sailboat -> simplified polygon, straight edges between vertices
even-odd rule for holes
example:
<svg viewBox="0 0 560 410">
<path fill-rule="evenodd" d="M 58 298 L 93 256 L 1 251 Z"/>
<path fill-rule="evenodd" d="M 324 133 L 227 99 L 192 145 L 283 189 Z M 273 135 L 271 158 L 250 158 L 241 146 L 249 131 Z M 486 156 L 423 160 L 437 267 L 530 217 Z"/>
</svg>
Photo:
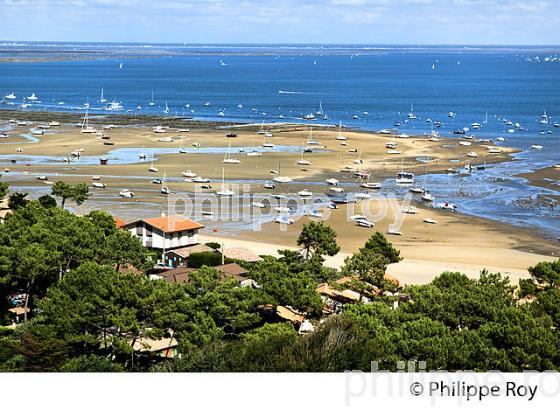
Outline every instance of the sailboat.
<svg viewBox="0 0 560 410">
<path fill-rule="evenodd" d="M 308 160 L 304 159 L 304 146 L 302 143 L 301 158 L 297 162 L 298 165 L 311 165 L 311 162 Z"/>
<path fill-rule="evenodd" d="M 89 120 L 88 113 L 88 109 L 86 109 L 86 111 L 84 119 L 82 124 L 81 133 L 96 133 L 96 129 L 92 127 L 89 126 Z"/>
<path fill-rule="evenodd" d="M 159 171 L 157 167 L 155 167 L 153 163 L 154 161 L 154 156 L 152 151 L 151 161 L 151 165 L 148 170 L 150 172 L 157 172 Z"/>
<path fill-rule="evenodd" d="M 258 151 L 255 146 L 254 141 L 254 136 L 253 139 L 253 148 L 245 154 L 248 156 L 256 157 L 258 156 L 262 156 L 262 152 Z"/>
<path fill-rule="evenodd" d="M 160 189 L 160 193 L 166 195 L 170 194 L 170 190 L 169 190 L 168 186 L 165 185 L 165 179 L 166 181 L 165 172 L 162 181 L 162 185 Z"/>
<path fill-rule="evenodd" d="M 339 130 L 338 134 L 336 138 L 336 140 L 342 141 L 346 141 L 348 139 L 347 137 L 342 135 L 341 130 L 341 122 L 339 122 Z"/>
<path fill-rule="evenodd" d="M 411 192 L 419 194 L 423 194 L 427 193 L 425 189 L 426 182 L 427 176 L 427 168 L 426 171 L 423 182 L 422 187 L 414 187 L 414 186 L 409 189 L 410 191 Z"/>
<path fill-rule="evenodd" d="M 319 141 L 314 138 L 313 134 L 313 130 L 314 129 L 310 128 L 310 131 L 307 142 L 308 145 L 318 145 L 319 143 Z"/>
<path fill-rule="evenodd" d="M 366 182 L 362 182 L 360 183 L 360 187 L 368 189 L 381 189 L 381 183 L 379 183 L 369 182 L 370 174 L 368 173 L 366 178 Z M 358 181 L 363 180 L 363 178 L 358 177 Z"/>
<path fill-rule="evenodd" d="M 149 106 L 153 106 L 155 105 L 154 98 L 154 92 L 152 88 L 151 101 L 149 102 Z"/>
<path fill-rule="evenodd" d="M 222 168 L 222 183 L 221 190 L 217 192 L 216 193 L 217 196 L 233 196 L 235 193 L 231 190 L 227 189 L 227 188 L 225 185 L 225 170 L 226 169 Z"/>
<path fill-rule="evenodd" d="M 165 106 L 164 113 L 166 113 L 166 114 L 170 112 L 170 109 L 169 109 L 167 101 L 166 100 Z"/>
<path fill-rule="evenodd" d="M 411 107 L 410 111 L 407 116 L 409 118 L 407 119 L 413 120 L 417 119 L 417 118 L 413 112 L 413 105 L 411 102 Z"/>
<path fill-rule="evenodd" d="M 233 158 L 231 152 L 231 141 L 230 141 L 227 152 L 226 153 L 222 162 L 222 163 L 229 164 L 239 164 L 240 162 L 240 160 L 236 158 Z"/>
<path fill-rule="evenodd" d="M 401 172 L 398 172 L 395 181 L 397 185 L 405 185 L 414 184 L 414 174 L 409 172 L 405 172 L 404 170 L 404 166 L 403 159 L 401 159 Z"/>
<path fill-rule="evenodd" d="M 15 100 L 17 98 L 15 94 L 15 92 L 14 94 L 13 92 L 9 94 L 4 96 L 5 99 L 10 100 Z"/>
<path fill-rule="evenodd" d="M 548 121 L 548 117 L 545 110 L 542 116 L 541 115 L 541 120 L 539 122 L 542 124 L 548 124 L 549 120 Z"/>
<path fill-rule="evenodd" d="M 289 183 L 293 182 L 293 179 L 289 177 L 283 176 L 280 175 L 280 163 L 279 163 L 277 176 L 273 179 L 274 182 L 283 183 Z"/>
<path fill-rule="evenodd" d="M 106 103 L 107 101 L 107 100 L 104 96 L 104 90 L 102 87 L 99 101 L 101 103 Z"/>
<path fill-rule="evenodd" d="M 267 148 L 274 148 L 275 146 L 276 145 L 269 141 L 271 137 L 273 135 L 269 133 L 265 133 L 264 141 L 263 142 L 262 147 Z"/>
</svg>

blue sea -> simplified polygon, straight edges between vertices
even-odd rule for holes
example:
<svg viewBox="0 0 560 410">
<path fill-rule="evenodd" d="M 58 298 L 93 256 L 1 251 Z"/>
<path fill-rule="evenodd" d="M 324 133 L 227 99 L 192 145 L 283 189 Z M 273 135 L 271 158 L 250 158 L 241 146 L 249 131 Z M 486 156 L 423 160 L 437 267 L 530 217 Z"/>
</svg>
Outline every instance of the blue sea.
<svg viewBox="0 0 560 410">
<path fill-rule="evenodd" d="M 456 196 L 458 175 L 430 175 L 433 194 L 455 201 L 463 213 L 482 216 L 523 226 L 535 226 L 552 235 L 560 235 L 560 205 L 553 208 L 527 204 L 541 194 L 558 194 L 558 192 L 529 186 L 514 174 L 560 163 L 560 129 L 552 125 L 560 120 L 560 48 L 517 47 L 425 47 L 282 45 L 227 46 L 68 44 L 31 43 L 25 44 L 0 43 L 0 56 L 40 55 L 45 57 L 85 49 L 96 58 L 78 61 L 49 61 L 0 64 L 0 96 L 14 92 L 18 97 L 0 104 L 2 109 L 84 111 L 88 102 L 90 114 L 105 113 L 105 105 L 99 102 L 102 88 L 106 100 L 120 102 L 124 109 L 118 113 L 132 115 L 163 115 L 167 103 L 170 116 L 185 116 L 203 120 L 250 122 L 298 122 L 339 125 L 369 130 L 392 129 L 395 123 L 401 123 L 396 132 L 413 135 L 431 133 L 434 121 L 441 121 L 442 127 L 435 129 L 443 136 L 454 136 L 452 132 L 476 122 L 482 124 L 480 129 L 470 129 L 467 133 L 482 138 L 506 137 L 506 145 L 522 149 L 514 162 L 488 167 L 485 172 L 460 179 L 464 189 L 462 197 Z M 23 98 L 35 93 L 39 101 L 22 108 Z M 306 122 L 300 118 L 309 113 L 316 114 L 316 120 Z M 543 151 L 534 151 L 529 148 L 533 144 L 543 145 Z M 544 111 L 549 119 L 548 124 L 540 124 Z M 406 121 L 411 111 L 417 119 Z M 149 106 L 153 91 L 155 105 Z M 317 114 L 321 105 L 324 115 Z"/>
</svg>

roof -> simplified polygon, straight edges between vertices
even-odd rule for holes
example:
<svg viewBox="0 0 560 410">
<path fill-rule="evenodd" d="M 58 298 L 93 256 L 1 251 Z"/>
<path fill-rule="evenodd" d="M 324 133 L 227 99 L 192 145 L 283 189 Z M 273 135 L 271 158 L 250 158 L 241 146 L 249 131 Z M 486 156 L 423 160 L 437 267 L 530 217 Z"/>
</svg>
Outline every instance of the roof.
<svg viewBox="0 0 560 410">
<path fill-rule="evenodd" d="M 187 246 L 170 250 L 165 254 L 172 253 L 174 253 L 184 258 L 188 258 L 191 254 L 195 253 L 208 252 L 215 252 L 215 249 L 214 249 L 202 244 L 197 244 L 195 245 Z"/>
<path fill-rule="evenodd" d="M 14 307 L 16 308 L 12 308 L 8 309 L 8 311 L 18 316 L 30 312 L 30 310 L 29 308 L 21 307 Z"/>
<path fill-rule="evenodd" d="M 303 323 L 305 319 L 304 315 L 298 313 L 291 309 L 287 307 L 281 306 L 277 306 L 276 309 L 276 314 L 281 318 L 289 321 L 293 323 L 299 323 L 299 324 Z"/>
<path fill-rule="evenodd" d="M 257 262 L 262 261 L 262 258 L 249 249 L 240 247 L 232 247 L 224 250 L 224 255 L 226 258 L 233 259 L 241 260 L 245 262 Z"/>
<path fill-rule="evenodd" d="M 223 273 L 225 277 L 230 277 L 235 279 L 239 281 L 246 279 L 245 276 L 248 272 L 246 269 L 235 263 L 228 264 L 222 265 L 214 268 Z"/>
<path fill-rule="evenodd" d="M 168 282 L 173 283 L 187 283 L 189 280 L 189 275 L 193 272 L 197 271 L 198 269 L 186 267 L 179 267 L 177 268 L 168 270 L 161 273 L 159 275 Z M 222 273 L 222 280 L 232 278 L 240 282 L 246 279 L 247 270 L 234 263 L 214 267 L 212 267 Z"/>
<path fill-rule="evenodd" d="M 126 223 L 123 219 L 116 216 L 113 216 L 113 218 L 115 222 L 117 228 L 119 229 L 126 225 Z"/>
<path fill-rule="evenodd" d="M 179 268 L 172 269 L 159 273 L 159 277 L 160 276 L 168 282 L 173 283 L 187 283 L 189 279 L 189 273 L 195 272 L 197 270 L 193 268 L 183 267 L 177 267 Z"/>
<path fill-rule="evenodd" d="M 155 339 L 144 337 L 140 337 L 134 341 L 133 350 L 140 352 L 150 352 L 154 353 L 169 349 L 173 349 L 178 346 L 178 342 L 173 338 L 165 337 L 161 339 Z"/>
<path fill-rule="evenodd" d="M 168 233 L 197 230 L 205 227 L 203 225 L 188 218 L 179 215 L 175 215 L 171 216 L 163 216 L 155 218 L 150 218 L 136 221 L 126 224 L 126 226 L 133 226 L 141 222 L 145 224 L 149 225 L 166 233 Z"/>
</svg>

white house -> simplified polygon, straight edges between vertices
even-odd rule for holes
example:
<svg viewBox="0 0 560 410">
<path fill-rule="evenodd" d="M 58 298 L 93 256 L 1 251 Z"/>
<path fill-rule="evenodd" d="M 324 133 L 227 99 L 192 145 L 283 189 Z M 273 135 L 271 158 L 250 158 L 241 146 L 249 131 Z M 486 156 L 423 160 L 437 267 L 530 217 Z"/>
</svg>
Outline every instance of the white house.
<svg viewBox="0 0 560 410">
<path fill-rule="evenodd" d="M 166 250 L 199 244 L 198 231 L 205 226 L 188 218 L 177 215 L 173 216 L 165 216 L 154 218 L 139 220 L 125 224 L 122 228 L 127 230 L 134 236 L 138 237 L 144 246 L 150 248 Z"/>
</svg>

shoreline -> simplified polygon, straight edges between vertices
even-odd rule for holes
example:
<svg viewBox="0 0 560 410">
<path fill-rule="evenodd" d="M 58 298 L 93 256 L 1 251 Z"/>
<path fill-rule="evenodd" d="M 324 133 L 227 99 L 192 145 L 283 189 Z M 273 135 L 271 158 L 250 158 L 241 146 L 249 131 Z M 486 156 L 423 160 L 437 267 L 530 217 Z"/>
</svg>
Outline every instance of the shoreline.
<svg viewBox="0 0 560 410">
<path fill-rule="evenodd" d="M 209 153 L 179 153 L 179 147 L 186 146 L 192 151 L 191 144 L 198 141 L 205 147 L 227 147 L 232 140 L 236 146 L 253 146 L 263 138 L 256 134 L 261 124 L 234 126 L 237 138 L 226 138 L 225 134 L 232 131 L 228 126 L 157 117 L 133 117 L 134 123 L 127 123 L 129 116 L 93 116 L 91 123 L 96 125 L 114 123 L 116 118 L 126 125 L 105 131 L 114 145 L 106 146 L 100 136 L 80 133 L 79 127 L 64 125 L 83 118 L 78 114 L 65 114 L 56 118 L 49 113 L 33 113 L 30 121 L 63 119 L 61 126 L 49 130 L 34 143 L 27 142 L 21 135 L 27 128 L 17 127 L 8 133 L 8 139 L 0 144 L 0 155 L 13 154 L 19 143 L 30 160 L 36 155 L 49 155 L 60 159 L 76 149 L 84 149 L 84 156 L 100 157 L 117 148 L 141 148 L 146 154 L 158 147 L 172 148 L 176 153 L 158 155 L 154 163 L 160 170 L 155 174 L 148 171 L 149 160 L 120 165 L 111 164 L 104 166 L 62 162 L 46 164 L 20 162 L 8 165 L 10 172 L 4 173 L 3 182 L 9 182 L 12 187 L 36 187 L 48 192 L 51 188 L 36 179 L 38 175 L 49 175 L 49 184 L 61 179 L 69 183 L 85 182 L 91 187 L 91 175 L 98 175 L 108 187 L 104 189 L 90 188 L 92 198 L 76 210 L 79 214 L 94 209 L 105 209 L 117 216 L 134 212 L 134 217 L 152 216 L 166 207 L 167 198 L 159 193 L 159 186 L 149 183 L 153 177 L 171 177 L 167 184 L 173 192 L 192 194 L 197 185 L 177 179 L 185 169 L 193 169 L 197 174 L 212 179 L 213 189 L 206 192 L 209 196 L 219 188 L 223 168 L 227 168 L 227 181 L 247 181 L 253 193 L 268 195 L 275 192 L 294 196 L 303 186 L 316 194 L 328 189 L 324 179 L 337 177 L 347 192 L 356 192 L 356 178 L 350 173 L 339 173 L 343 166 L 350 165 L 357 170 L 373 171 L 372 182 L 384 181 L 403 168 L 416 174 L 421 182 L 424 172 L 430 174 L 445 173 L 448 167 L 458 168 L 473 161 L 464 155 L 470 150 L 481 154 L 477 162 L 487 164 L 509 162 L 517 150 L 501 146 L 502 154 L 482 156 L 486 153 L 486 145 L 474 143 L 470 146 L 459 146 L 460 139 L 441 137 L 439 142 L 429 142 L 426 137 L 400 138 L 361 130 L 343 129 L 342 133 L 348 137 L 348 148 L 335 139 L 339 131 L 330 128 L 315 129 L 313 134 L 327 150 L 308 154 L 311 163 L 305 171 L 296 164 L 301 154 L 297 152 L 267 152 L 260 157 L 239 156 L 243 165 L 222 165 L 223 154 Z M 418 204 L 418 197 L 413 203 L 419 210 L 419 215 L 408 215 L 402 226 L 403 236 L 386 235 L 401 251 L 406 260 L 390 268 L 390 272 L 401 279 L 410 281 L 431 280 L 440 270 L 460 269 L 472 276 L 485 267 L 505 272 L 517 279 L 527 274 L 526 269 L 541 260 L 551 260 L 560 254 L 560 247 L 542 232 L 534 228 L 522 228 L 494 220 L 457 213 L 446 213 Z M 346 256 L 361 246 L 374 231 L 386 233 L 393 215 L 378 221 L 374 230 L 359 228 L 344 218 L 346 206 L 341 206 L 327 222 L 338 232 L 343 253 L 328 262 L 331 266 L 340 265 Z M 245 240 L 249 247 L 274 248 L 293 245 L 306 216 L 282 233 L 278 233 L 278 224 L 266 223 L 261 233 L 235 229 L 224 236 L 226 241 Z M 308 137 L 310 124 L 274 125 L 274 143 L 280 146 L 300 146 Z M 282 163 L 282 174 L 294 178 L 293 184 L 279 184 L 274 192 L 263 189 L 262 181 L 273 178 L 268 170 L 278 167 Z M 155 134 L 150 127 L 168 122 L 172 126 L 189 128 L 191 132 L 179 133 L 172 129 L 166 134 Z M 402 155 L 387 155 L 385 145 L 389 141 L 397 143 Z M 138 195 L 131 199 L 120 198 L 118 194 L 123 187 L 135 191 Z M 391 213 L 391 199 L 375 199 L 372 208 L 384 204 Z M 427 164 L 417 161 L 424 155 L 438 159 Z M 429 225 L 421 221 L 427 217 L 437 219 L 438 225 Z M 171 136 L 175 141 L 163 143 L 159 141 L 162 136 Z M 14 117 L 13 112 L 0 112 L 0 117 Z M 347 152 L 351 146 L 360 153 Z M 362 156 L 362 163 L 354 163 Z M 26 119 L 19 113 L 19 120 Z"/>
</svg>

